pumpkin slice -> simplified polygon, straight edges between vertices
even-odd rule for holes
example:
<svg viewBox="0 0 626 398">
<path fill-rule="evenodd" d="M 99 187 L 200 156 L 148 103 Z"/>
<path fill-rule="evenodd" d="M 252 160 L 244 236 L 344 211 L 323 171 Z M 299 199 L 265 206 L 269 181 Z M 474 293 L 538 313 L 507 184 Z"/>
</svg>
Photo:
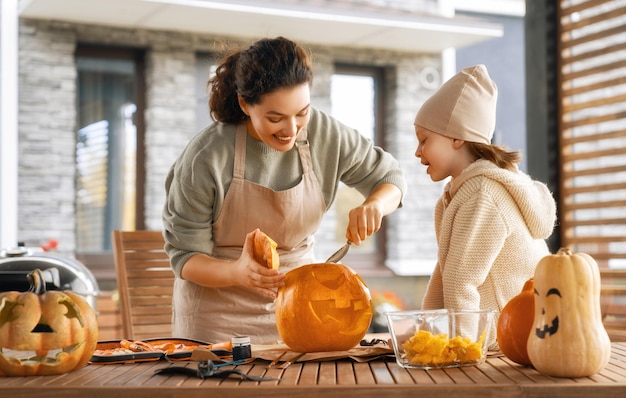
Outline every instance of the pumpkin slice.
<svg viewBox="0 0 626 398">
<path fill-rule="evenodd" d="M 267 268 L 277 270 L 279 267 L 279 256 L 277 250 L 277 243 L 260 230 L 257 230 L 254 238 L 254 251 L 255 259 L 262 264 L 264 264 Z"/>
</svg>

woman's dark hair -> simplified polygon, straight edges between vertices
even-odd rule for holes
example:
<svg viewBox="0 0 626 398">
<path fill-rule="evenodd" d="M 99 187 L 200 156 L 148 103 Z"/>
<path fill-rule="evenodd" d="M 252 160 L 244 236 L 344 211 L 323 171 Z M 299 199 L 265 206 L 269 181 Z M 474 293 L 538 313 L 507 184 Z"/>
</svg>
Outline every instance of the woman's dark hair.
<svg viewBox="0 0 626 398">
<path fill-rule="evenodd" d="M 513 171 L 517 169 L 517 165 L 521 160 L 521 153 L 517 151 L 509 151 L 506 147 L 490 144 L 485 144 L 465 141 L 466 146 L 467 145 L 470 152 L 476 159 L 486 159 L 491 161 L 497 165 L 498 167 Z"/>
<path fill-rule="evenodd" d="M 262 39 L 252 44 L 249 48 L 229 55 L 219 64 L 213 77 L 209 79 L 208 84 L 210 91 L 209 108 L 212 116 L 215 120 L 226 123 L 239 123 L 247 118 L 239 106 L 238 99 L 238 94 L 249 104 L 259 104 L 262 96 L 282 88 L 287 88 L 312 82 L 312 69 L 309 55 L 302 47 L 292 41 L 282 37 L 271 39 Z"/>
</svg>

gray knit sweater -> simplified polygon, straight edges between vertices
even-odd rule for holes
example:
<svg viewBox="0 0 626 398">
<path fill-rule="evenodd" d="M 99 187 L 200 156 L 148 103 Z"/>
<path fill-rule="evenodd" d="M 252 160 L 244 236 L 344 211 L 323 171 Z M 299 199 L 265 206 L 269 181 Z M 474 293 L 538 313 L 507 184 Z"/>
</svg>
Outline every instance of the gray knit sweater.
<svg viewBox="0 0 626 398">
<path fill-rule="evenodd" d="M 197 253 L 211 254 L 213 246 L 212 225 L 219 215 L 226 194 L 233 177 L 233 166 L 236 125 L 213 123 L 198 133 L 189 143 L 172 167 L 166 179 L 166 201 L 163 212 L 163 218 L 166 243 L 165 247 L 170 257 L 174 271 L 179 276 L 183 265 L 189 257 Z M 307 130 L 314 171 L 321 186 L 323 196 L 328 209 L 334 200 L 340 181 L 355 188 L 366 196 L 381 183 L 391 183 L 399 187 L 404 195 L 406 183 L 398 163 L 390 154 L 375 146 L 359 132 L 342 124 L 319 110 L 312 108 Z M 278 191 L 288 189 L 299 183 L 303 173 L 296 147 L 286 152 L 277 151 L 267 145 L 247 136 L 245 179 Z"/>
</svg>

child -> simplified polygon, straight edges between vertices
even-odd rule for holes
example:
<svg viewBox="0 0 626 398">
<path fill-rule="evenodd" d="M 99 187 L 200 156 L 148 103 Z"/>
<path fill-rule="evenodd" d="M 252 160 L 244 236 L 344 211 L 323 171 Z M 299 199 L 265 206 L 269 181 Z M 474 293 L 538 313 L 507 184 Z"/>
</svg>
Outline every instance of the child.
<svg viewBox="0 0 626 398">
<path fill-rule="evenodd" d="M 451 177 L 435 207 L 435 227 L 438 244 L 438 260 L 428 285 L 422 304 L 422 309 L 494 309 L 500 311 L 509 300 L 520 292 L 525 281 L 533 277 L 535 267 L 539 260 L 550 253 L 545 241 L 552 232 L 556 217 L 556 207 L 554 199 L 546 186 L 518 170 L 521 154 L 490 143 L 495 127 L 497 88 L 483 64 L 464 69 L 444 84 L 418 111 L 414 123 L 418 146 L 415 154 L 427 168 L 427 172 L 434 182 Z M 495 330 L 490 345 L 494 348 Z"/>
</svg>

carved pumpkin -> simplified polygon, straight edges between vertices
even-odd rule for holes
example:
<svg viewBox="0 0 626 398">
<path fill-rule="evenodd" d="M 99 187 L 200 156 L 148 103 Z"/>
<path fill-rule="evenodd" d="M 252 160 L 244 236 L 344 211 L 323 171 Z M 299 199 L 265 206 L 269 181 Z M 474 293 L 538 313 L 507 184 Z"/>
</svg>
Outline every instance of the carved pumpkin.
<svg viewBox="0 0 626 398">
<path fill-rule="evenodd" d="M 497 341 L 502 352 L 511 360 L 519 364 L 527 366 L 531 365 L 527 350 L 527 344 L 528 338 L 534 323 L 534 279 L 529 279 L 524 285 L 520 293 L 511 299 L 503 308 L 498 319 L 497 330 Z"/>
<path fill-rule="evenodd" d="M 361 277 L 345 265 L 333 263 L 307 264 L 286 273 L 285 285 L 279 289 L 276 301 L 276 320 L 279 333 L 285 344 L 296 352 L 319 352 L 347 350 L 357 345 L 367 332 L 372 319 L 372 306 L 370 292 Z"/>
<path fill-rule="evenodd" d="M 27 275 L 32 286 L 28 292 L 19 292 L 15 291 L 0 293 L 0 376 L 9 376 L 50 375 L 66 373 L 81 368 L 89 361 L 95 350 L 98 338 L 98 327 L 94 310 L 81 296 L 71 292 L 51 291 L 46 292 L 42 272 L 37 269 Z"/>
<path fill-rule="evenodd" d="M 536 268 L 534 277 L 535 291 L 535 310 L 534 323 L 527 344 L 528 354 L 532 364 L 538 371 L 549 376 L 564 377 L 579 377 L 588 376 L 598 373 L 608 364 L 611 351 L 611 343 L 602 322 L 600 300 L 600 276 L 598 266 L 592 257 L 584 253 L 572 253 L 568 248 L 562 248 L 554 255 L 549 255 L 541 259 Z"/>
</svg>

